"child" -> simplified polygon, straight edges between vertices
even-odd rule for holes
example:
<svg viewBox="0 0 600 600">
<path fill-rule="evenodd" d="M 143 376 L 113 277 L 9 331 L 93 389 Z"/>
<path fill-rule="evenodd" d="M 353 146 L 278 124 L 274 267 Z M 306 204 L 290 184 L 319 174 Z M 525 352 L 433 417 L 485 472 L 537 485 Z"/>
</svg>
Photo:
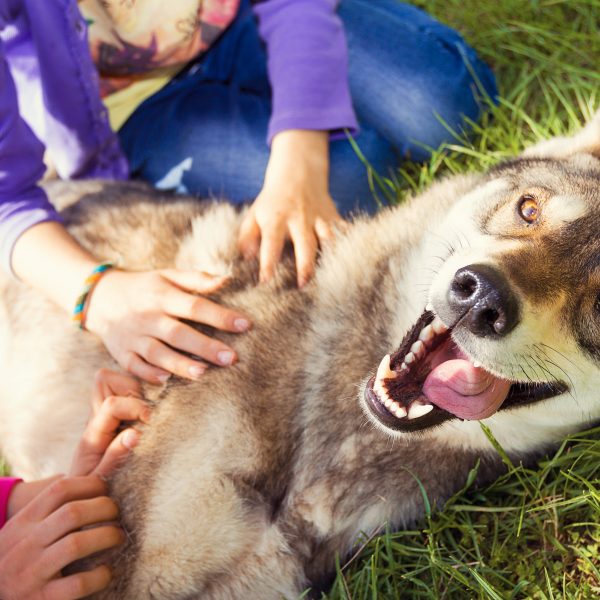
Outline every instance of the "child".
<svg viewBox="0 0 600 600">
<path fill-rule="evenodd" d="M 0 3 L 0 119 L 0 257 L 7 268 L 68 311 L 75 305 L 80 325 L 98 335 L 121 367 L 155 384 L 174 374 L 190 378 L 202 376 L 208 361 L 225 367 L 238 359 L 233 349 L 177 321 L 185 318 L 237 333 L 248 330 L 251 322 L 244 316 L 192 295 L 211 293 L 219 285 L 205 276 L 175 271 L 134 273 L 112 268 L 98 271 L 100 258 L 93 256 L 72 239 L 37 184 L 42 175 L 44 148 L 62 178 L 127 178 L 131 173 L 157 186 L 204 196 L 224 197 L 235 203 L 254 201 L 240 230 L 239 247 L 245 258 L 258 258 L 261 281 L 271 279 L 286 239 L 293 243 L 299 286 L 312 276 L 318 246 L 330 238 L 341 217 L 356 209 L 375 211 L 368 175 L 344 133 L 352 131 L 363 154 L 384 175 L 403 158 L 421 159 L 451 136 L 447 128 L 461 129 L 464 117 L 476 119 L 480 111 L 479 92 L 496 96 L 494 76 L 459 35 L 413 7 L 395 0 L 193 0 L 165 2 L 158 0 L 80 0 L 54 0 L 38 3 L 21 0 Z M 76 304 L 83 282 L 91 272 L 96 285 Z M 96 69 L 110 114 L 101 102 Z"/>
<path fill-rule="evenodd" d="M 25 483 L 13 478 L 0 478 L 0 597 L 4 600 L 31 598 L 66 600 L 85 597 L 106 587 L 112 575 L 106 566 L 63 577 L 60 571 L 72 562 L 119 544 L 123 541 L 124 532 L 114 522 L 118 517 L 118 507 L 107 495 L 107 487 L 102 478 L 110 474 L 139 441 L 139 433 L 133 426 L 117 433 L 122 421 L 137 421 L 148 423 L 151 409 L 140 399 L 140 390 L 137 381 L 124 374 L 103 370 L 97 376 L 92 405 L 93 414 L 85 430 L 75 454 L 69 476 L 57 476 L 44 480 Z"/>
</svg>

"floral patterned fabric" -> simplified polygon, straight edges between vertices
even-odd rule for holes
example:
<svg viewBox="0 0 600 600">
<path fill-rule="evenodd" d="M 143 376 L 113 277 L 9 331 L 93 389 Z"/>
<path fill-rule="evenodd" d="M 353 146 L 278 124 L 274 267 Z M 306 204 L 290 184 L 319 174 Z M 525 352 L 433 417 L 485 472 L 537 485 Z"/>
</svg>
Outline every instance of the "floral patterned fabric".
<svg viewBox="0 0 600 600">
<path fill-rule="evenodd" d="M 107 95 L 123 88 L 140 79 L 145 78 L 166 68 L 171 70 L 176 66 L 182 66 L 206 50 L 232 21 L 237 13 L 240 0 L 124 0 L 80 0 L 79 8 L 88 25 L 88 36 L 92 57 L 100 73 L 102 96 Z"/>
</svg>

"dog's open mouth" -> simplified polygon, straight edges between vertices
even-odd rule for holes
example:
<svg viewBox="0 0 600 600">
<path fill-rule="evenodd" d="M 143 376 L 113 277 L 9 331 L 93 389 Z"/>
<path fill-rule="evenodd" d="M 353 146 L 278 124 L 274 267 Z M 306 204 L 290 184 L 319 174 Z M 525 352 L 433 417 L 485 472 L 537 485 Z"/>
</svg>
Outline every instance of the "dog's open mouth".
<svg viewBox="0 0 600 600">
<path fill-rule="evenodd" d="M 365 391 L 366 405 L 373 415 L 385 426 L 400 431 L 412 431 L 424 429 L 454 418 L 465 420 L 479 420 L 490 416 L 498 410 L 519 404 L 531 403 L 562 394 L 568 389 L 567 385 L 558 381 L 550 383 L 534 383 L 512 382 L 497 377 L 469 358 L 459 349 L 452 339 L 450 330 L 431 311 L 425 311 L 411 330 L 407 334 L 396 352 L 383 358 L 374 377 L 368 381 Z"/>
</svg>

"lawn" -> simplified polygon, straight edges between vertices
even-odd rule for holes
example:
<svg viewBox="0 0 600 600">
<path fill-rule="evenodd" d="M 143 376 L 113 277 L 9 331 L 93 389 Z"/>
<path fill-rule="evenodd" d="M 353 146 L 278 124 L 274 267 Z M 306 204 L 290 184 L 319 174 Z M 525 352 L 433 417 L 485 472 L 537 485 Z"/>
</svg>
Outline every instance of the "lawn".
<svg viewBox="0 0 600 600">
<path fill-rule="evenodd" d="M 485 489 L 475 489 L 467 480 L 463 491 L 448 501 L 441 511 L 432 509 L 413 530 L 387 534 L 358 543 L 355 557 L 339 567 L 336 581 L 327 598 L 334 599 L 416 598 L 455 599 L 487 598 L 600 599 L 600 428 L 574 436 L 533 469 L 507 463 L 507 474 Z M 381 196 L 401 200 L 408 192 L 422 190 L 433 178 L 446 174 L 485 169 L 543 138 L 575 131 L 600 105 L 600 1 L 596 0 L 418 0 L 413 3 L 458 29 L 496 71 L 501 95 L 500 102 L 480 124 L 474 124 L 474 135 L 469 139 L 458 133 L 454 142 L 434 153 L 429 163 L 402 167 L 395 178 L 375 187 Z"/>
</svg>

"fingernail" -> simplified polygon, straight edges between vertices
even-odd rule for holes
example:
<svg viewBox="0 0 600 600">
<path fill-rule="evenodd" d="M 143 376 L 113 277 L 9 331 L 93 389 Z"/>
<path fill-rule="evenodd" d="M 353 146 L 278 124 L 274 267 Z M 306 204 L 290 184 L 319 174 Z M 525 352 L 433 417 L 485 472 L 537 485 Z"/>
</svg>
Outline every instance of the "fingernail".
<svg viewBox="0 0 600 600">
<path fill-rule="evenodd" d="M 234 327 L 237 331 L 242 332 L 248 330 L 250 327 L 250 322 L 246 319 L 242 318 L 238 318 L 234 320 Z"/>
<path fill-rule="evenodd" d="M 195 365 L 190 367 L 189 366 L 188 372 L 191 377 L 195 379 L 199 379 L 204 373 L 206 369 L 206 367 L 204 366 Z"/>
<path fill-rule="evenodd" d="M 220 365 L 227 366 L 232 364 L 234 360 L 234 353 L 230 351 L 220 351 L 217 355 L 217 359 Z"/>
<path fill-rule="evenodd" d="M 162 384 L 166 384 L 169 379 L 170 379 L 171 375 L 172 374 L 165 374 L 157 376 L 158 381 Z"/>
<path fill-rule="evenodd" d="M 139 434 L 135 429 L 130 429 L 125 432 L 123 436 L 122 443 L 125 447 L 129 449 L 133 449 L 137 445 L 139 441 Z"/>
</svg>

